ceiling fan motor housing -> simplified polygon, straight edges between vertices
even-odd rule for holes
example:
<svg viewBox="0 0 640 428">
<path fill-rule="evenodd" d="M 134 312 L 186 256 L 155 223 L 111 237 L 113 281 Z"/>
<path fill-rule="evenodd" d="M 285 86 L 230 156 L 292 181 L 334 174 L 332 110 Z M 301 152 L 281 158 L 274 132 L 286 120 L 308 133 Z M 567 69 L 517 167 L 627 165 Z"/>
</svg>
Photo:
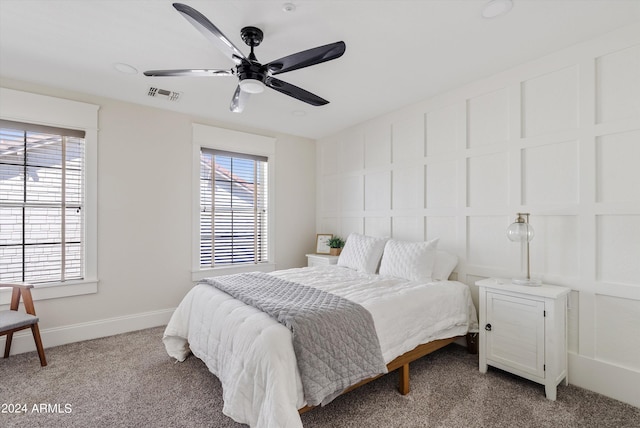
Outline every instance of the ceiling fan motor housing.
<svg viewBox="0 0 640 428">
<path fill-rule="evenodd" d="M 237 66 L 237 72 L 240 82 L 239 81 L 240 86 L 245 92 L 252 93 L 261 93 L 264 89 L 264 85 L 267 72 L 267 68 L 258 63 L 254 63 L 247 61 L 242 61 L 242 63 Z"/>
<path fill-rule="evenodd" d="M 251 79 L 258 80 L 264 82 L 265 78 L 267 74 L 267 68 L 259 63 L 255 63 L 247 61 L 242 61 L 242 63 L 237 66 L 237 73 L 241 81 L 247 79 Z"/>
</svg>

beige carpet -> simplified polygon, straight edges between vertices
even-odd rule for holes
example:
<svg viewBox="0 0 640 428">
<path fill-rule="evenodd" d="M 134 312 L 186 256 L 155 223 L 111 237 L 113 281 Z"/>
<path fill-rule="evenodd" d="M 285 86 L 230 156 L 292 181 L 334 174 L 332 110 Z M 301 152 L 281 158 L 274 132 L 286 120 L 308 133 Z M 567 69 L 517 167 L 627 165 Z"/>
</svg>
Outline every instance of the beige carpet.
<svg viewBox="0 0 640 428">
<path fill-rule="evenodd" d="M 222 397 L 220 383 L 197 358 L 190 357 L 183 363 L 175 363 L 167 355 L 161 342 L 162 327 L 46 349 L 49 365 L 41 369 L 36 352 L 0 359 L 0 421 L 0 427 L 159 427 L 243 427 L 222 414 Z M 422 359 L 411 366 L 412 392 L 404 397 L 396 392 L 397 375 L 391 374 L 337 399 L 329 405 L 306 413 L 302 418 L 305 428 L 434 427 L 586 427 L 640 428 L 640 409 L 573 386 L 559 386 L 557 402 L 546 401 L 542 386 L 494 369 L 483 375 L 477 370 L 477 356 L 468 354 L 464 348 L 454 344 Z M 26 404 L 26 413 L 16 413 L 16 405 L 21 411 Z"/>
</svg>

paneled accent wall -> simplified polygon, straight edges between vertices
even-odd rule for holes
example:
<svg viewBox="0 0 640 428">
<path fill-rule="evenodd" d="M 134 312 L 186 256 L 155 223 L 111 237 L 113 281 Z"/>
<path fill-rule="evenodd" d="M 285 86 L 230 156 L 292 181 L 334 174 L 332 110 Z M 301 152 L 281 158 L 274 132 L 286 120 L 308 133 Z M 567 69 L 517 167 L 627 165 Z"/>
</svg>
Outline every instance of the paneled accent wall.
<svg viewBox="0 0 640 428">
<path fill-rule="evenodd" d="M 531 243 L 532 274 L 552 283 L 572 287 L 569 303 L 570 349 L 575 377 L 569 381 L 640 406 L 640 398 L 624 393 L 624 387 L 612 392 L 589 375 L 592 368 L 610 370 L 617 376 L 640 380 L 640 200 L 640 28 L 629 27 L 399 110 L 318 141 L 318 191 L 317 232 L 346 236 L 352 232 L 417 241 L 440 238 L 439 247 L 459 255 L 458 279 L 470 285 L 475 296 L 475 280 L 491 276 L 511 277 L 521 274 L 524 268 L 521 245 L 508 241 L 505 231 L 518 212 L 529 212 L 537 234 Z"/>
</svg>

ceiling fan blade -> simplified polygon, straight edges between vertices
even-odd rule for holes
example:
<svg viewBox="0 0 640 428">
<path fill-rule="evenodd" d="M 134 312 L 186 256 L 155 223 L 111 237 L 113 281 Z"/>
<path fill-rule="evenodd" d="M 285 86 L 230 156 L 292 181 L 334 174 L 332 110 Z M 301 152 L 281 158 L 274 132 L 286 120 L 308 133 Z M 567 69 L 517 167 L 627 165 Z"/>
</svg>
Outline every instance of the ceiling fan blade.
<svg viewBox="0 0 640 428">
<path fill-rule="evenodd" d="M 345 42 L 342 41 L 314 48 L 296 53 L 271 62 L 266 64 L 272 75 L 276 75 L 282 73 L 306 67 L 328 61 L 338 58 L 344 54 L 346 47 Z"/>
<path fill-rule="evenodd" d="M 317 106 L 328 104 L 329 101 L 296 86 L 272 77 L 266 77 L 265 84 L 275 90 L 312 105 Z"/>
<path fill-rule="evenodd" d="M 143 73 L 146 76 L 177 76 L 198 77 L 203 76 L 207 77 L 212 76 L 231 76 L 235 73 L 232 69 L 228 70 L 206 69 L 177 69 L 173 70 L 150 70 Z"/>
<path fill-rule="evenodd" d="M 238 65 L 242 59 L 246 59 L 245 55 L 212 23 L 201 13 L 189 6 L 179 3 L 173 3 L 174 8 L 179 12 L 199 31 L 209 40 L 215 44 L 228 57 Z"/>
<path fill-rule="evenodd" d="M 241 87 L 238 85 L 232 99 L 230 106 L 230 111 L 235 113 L 239 113 L 243 111 L 245 106 L 247 102 L 250 97 L 250 94 L 241 90 Z"/>
</svg>

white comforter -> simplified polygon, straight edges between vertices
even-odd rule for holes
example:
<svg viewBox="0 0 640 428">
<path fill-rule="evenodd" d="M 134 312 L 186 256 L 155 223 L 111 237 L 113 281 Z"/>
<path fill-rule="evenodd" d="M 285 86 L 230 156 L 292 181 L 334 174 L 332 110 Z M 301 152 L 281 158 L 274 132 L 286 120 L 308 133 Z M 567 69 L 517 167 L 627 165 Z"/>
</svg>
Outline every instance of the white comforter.
<svg viewBox="0 0 640 428">
<path fill-rule="evenodd" d="M 187 294 L 174 313 L 164 333 L 164 342 L 168 354 L 182 362 L 190 352 L 205 362 L 210 371 L 219 378 L 223 387 L 223 413 L 237 421 L 258 428 L 301 428 L 302 424 L 298 411 L 305 403 L 289 330 L 266 314 L 235 299 L 209 285 L 199 284 Z M 477 330 L 477 315 L 467 286 L 459 282 L 449 281 L 422 283 L 358 272 L 350 269 L 333 266 L 312 267 L 279 271 L 270 273 L 287 280 L 313 286 L 349 299 L 362 305 L 372 314 L 386 364 L 420 344 Z"/>
</svg>

